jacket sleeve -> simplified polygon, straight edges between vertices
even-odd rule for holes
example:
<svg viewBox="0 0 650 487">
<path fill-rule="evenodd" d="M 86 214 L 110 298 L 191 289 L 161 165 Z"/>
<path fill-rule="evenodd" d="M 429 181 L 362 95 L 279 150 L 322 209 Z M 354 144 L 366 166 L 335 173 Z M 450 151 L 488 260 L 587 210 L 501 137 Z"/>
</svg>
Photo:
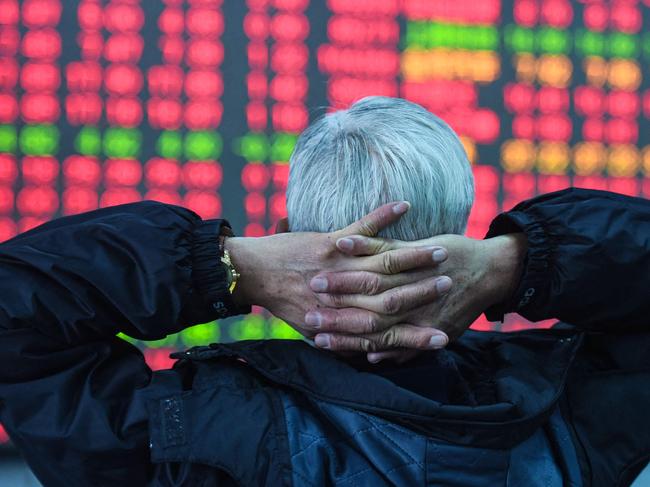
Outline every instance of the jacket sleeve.
<svg viewBox="0 0 650 487">
<path fill-rule="evenodd" d="M 195 213 L 182 208 L 150 201 L 114 207 L 52 221 L 0 244 L 0 420 L 40 480 L 46 485 L 145 485 L 149 462 L 146 415 L 137 393 L 150 383 L 152 375 L 139 350 L 115 336 L 119 331 L 141 339 L 158 339 L 188 326 L 247 310 L 233 308 L 229 302 L 223 267 L 219 264 L 218 235 L 225 220 L 202 221 Z"/>
<path fill-rule="evenodd" d="M 509 211 L 498 216 L 491 224 L 487 237 L 516 232 L 524 232 L 528 240 L 528 249 L 520 285 L 510 300 L 492 308 L 486 314 L 489 320 L 501 320 L 505 312 L 516 312 L 530 320 L 535 321 L 554 318 L 585 329 L 613 332 L 650 330 L 650 201 L 608 192 L 573 188 L 544 195 L 522 202 Z"/>
</svg>

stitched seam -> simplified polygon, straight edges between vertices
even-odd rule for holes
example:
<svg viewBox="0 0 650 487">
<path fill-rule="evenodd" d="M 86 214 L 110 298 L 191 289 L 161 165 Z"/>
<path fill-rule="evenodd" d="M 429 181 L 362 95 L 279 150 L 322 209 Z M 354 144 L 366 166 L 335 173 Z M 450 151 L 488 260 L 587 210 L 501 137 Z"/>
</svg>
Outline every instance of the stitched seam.
<svg viewBox="0 0 650 487">
<path fill-rule="evenodd" d="M 310 479 L 306 477 L 296 470 L 294 469 L 292 469 L 293 474 L 298 477 L 305 481 L 308 484 L 312 486 L 316 487 L 316 484 Z"/>
<path fill-rule="evenodd" d="M 321 441 L 326 437 L 316 437 L 315 435 L 311 435 L 300 430 L 298 430 L 299 434 L 300 435 L 315 439 L 308 447 L 314 447 L 312 446 L 320 440 L 325 450 L 328 451 L 332 459 L 334 467 L 337 471 L 341 469 L 339 463 L 338 459 L 332 447 L 329 443 Z M 306 451 L 306 447 L 300 447 L 300 451 L 295 453 L 291 457 L 292 461 L 297 455 Z M 293 422 L 289 421 L 285 414 L 285 421 L 287 425 L 288 430 L 293 424 Z M 291 408 L 284 406 L 285 413 L 287 409 Z M 296 445 L 297 447 L 300 445 Z"/>
<path fill-rule="evenodd" d="M 390 425 L 390 423 L 375 423 L 370 417 L 363 414 L 357 411 L 350 409 L 346 409 L 356 414 L 362 418 L 375 427 L 375 429 L 400 451 L 415 464 L 419 466 L 422 469 L 424 469 L 424 465 L 416 459 L 403 448 L 392 439 L 383 431 L 379 427 L 386 425 Z"/>
</svg>

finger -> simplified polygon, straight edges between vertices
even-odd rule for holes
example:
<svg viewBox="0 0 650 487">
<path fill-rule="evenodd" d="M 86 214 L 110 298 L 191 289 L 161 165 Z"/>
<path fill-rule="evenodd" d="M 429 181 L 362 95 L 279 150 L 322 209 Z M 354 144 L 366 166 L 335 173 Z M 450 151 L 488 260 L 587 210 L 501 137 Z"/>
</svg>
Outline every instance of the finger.
<svg viewBox="0 0 650 487">
<path fill-rule="evenodd" d="M 414 358 L 421 353 L 419 350 L 395 349 L 391 350 L 376 352 L 371 352 L 367 354 L 367 360 L 371 363 L 375 364 L 380 362 L 384 360 L 390 360 L 394 361 L 399 364 L 401 364 Z"/>
<path fill-rule="evenodd" d="M 346 294 L 357 294 L 374 295 L 396 287 L 419 281 L 431 276 L 431 270 L 423 270 L 421 271 L 405 272 L 393 275 L 388 275 L 374 272 L 358 271 L 329 272 L 316 275 L 310 282 L 310 286 L 313 291 L 319 293 Z"/>
<path fill-rule="evenodd" d="M 430 350 L 444 348 L 449 341 L 447 335 L 442 331 L 432 328 L 427 328 L 404 324 L 393 326 L 381 332 L 357 336 L 337 334 L 321 333 L 317 334 L 314 341 L 317 347 L 338 351 L 353 351 L 376 352 L 391 348 L 403 348 L 419 350 Z"/>
<path fill-rule="evenodd" d="M 328 308 L 359 308 L 384 315 L 400 316 L 424 305 L 432 302 L 449 291 L 453 285 L 450 278 L 446 276 L 441 276 L 422 280 L 415 283 L 397 287 L 376 295 L 348 294 L 315 294 L 318 301 Z"/>
<path fill-rule="evenodd" d="M 337 249 L 343 253 L 349 255 L 360 256 L 375 255 L 389 250 L 393 250 L 410 244 L 397 240 L 372 237 L 368 237 L 360 235 L 352 235 L 340 238 L 336 242 Z"/>
<path fill-rule="evenodd" d="M 322 308 L 316 311 L 309 311 L 305 316 L 305 327 L 320 333 L 325 332 L 329 332 L 345 334 L 364 334 L 378 332 L 394 324 L 396 320 L 389 317 L 385 317 L 373 312 L 355 308 L 339 309 L 332 309 Z"/>
<path fill-rule="evenodd" d="M 419 273 L 415 272 L 404 275 L 406 271 L 412 268 L 429 267 L 445 261 L 448 256 L 446 249 L 439 247 L 419 247 L 421 248 L 400 249 L 367 259 L 359 259 L 351 266 L 359 268 L 355 271 L 343 271 L 336 273 L 321 273 L 314 276 L 310 282 L 310 287 L 314 292 L 375 294 L 400 285 L 413 282 L 419 276 L 423 277 L 430 275 L 430 271 Z M 394 274 L 395 278 L 387 277 Z"/>
<path fill-rule="evenodd" d="M 350 259 L 349 265 L 353 270 L 377 272 L 385 274 L 397 274 L 405 271 L 423 267 L 432 267 L 447 259 L 447 253 L 445 249 L 437 246 L 425 246 L 423 247 L 409 247 L 392 250 L 376 255 L 364 257 L 360 257 L 356 259 Z"/>
<path fill-rule="evenodd" d="M 380 231 L 400 219 L 402 215 L 406 213 L 410 207 L 410 203 L 404 201 L 389 203 L 381 206 L 347 227 L 334 234 L 338 237 L 359 234 L 365 236 L 374 236 Z"/>
</svg>

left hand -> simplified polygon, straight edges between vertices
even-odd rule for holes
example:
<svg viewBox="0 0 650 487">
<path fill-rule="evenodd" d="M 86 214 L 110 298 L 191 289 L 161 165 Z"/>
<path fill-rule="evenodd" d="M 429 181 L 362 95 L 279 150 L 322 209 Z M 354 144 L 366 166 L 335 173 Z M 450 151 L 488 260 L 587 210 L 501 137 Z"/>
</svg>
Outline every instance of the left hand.
<svg viewBox="0 0 650 487">
<path fill-rule="evenodd" d="M 378 255 L 359 257 L 340 252 L 336 245 L 337 240 L 353 235 L 374 236 L 382 229 L 398 220 L 410 208 L 407 202 L 385 204 L 345 229 L 327 234 L 302 232 L 278 234 L 259 238 L 226 238 L 225 248 L 229 250 L 234 265 L 241 275 L 232 298 L 240 304 L 260 305 L 288 323 L 305 336 L 312 337 L 317 333 L 317 324 L 307 312 L 321 306 L 310 286 L 310 281 L 317 286 L 318 280 L 311 279 L 320 272 L 341 272 L 365 289 L 371 289 L 374 284 L 370 279 L 372 275 L 384 272 L 397 273 L 407 271 L 414 268 L 423 269 L 434 266 L 446 257 L 446 252 L 438 246 L 425 246 L 395 249 Z M 439 297 L 439 282 L 448 282 L 447 278 L 437 277 L 422 282 L 420 287 L 404 295 L 400 289 L 388 290 L 381 296 L 371 296 L 365 302 L 366 310 L 356 310 L 347 322 L 348 328 L 360 333 L 378 330 L 395 324 L 394 312 L 401 306 L 417 307 L 435 300 Z M 435 330 L 428 330 L 429 335 L 443 336 L 441 343 L 448 341 L 445 335 Z"/>
</svg>

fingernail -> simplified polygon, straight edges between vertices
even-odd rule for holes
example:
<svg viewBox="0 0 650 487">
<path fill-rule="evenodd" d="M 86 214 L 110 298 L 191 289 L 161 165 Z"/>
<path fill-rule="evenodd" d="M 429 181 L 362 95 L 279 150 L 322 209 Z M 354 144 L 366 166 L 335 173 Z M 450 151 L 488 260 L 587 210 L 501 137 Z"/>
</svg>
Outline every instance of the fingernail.
<svg viewBox="0 0 650 487">
<path fill-rule="evenodd" d="M 373 354 L 368 354 L 367 357 L 368 361 L 373 364 L 376 364 L 378 363 L 383 359 L 379 356 L 377 356 Z"/>
<path fill-rule="evenodd" d="M 437 292 L 440 294 L 444 294 L 450 290 L 452 286 L 452 282 L 450 278 L 445 276 L 443 276 L 437 280 L 435 284 Z"/>
<path fill-rule="evenodd" d="M 434 262 L 439 263 L 445 261 L 447 258 L 447 251 L 443 249 L 438 249 L 434 251 L 433 252 L 432 256 Z"/>
<path fill-rule="evenodd" d="M 310 283 L 311 289 L 316 292 L 322 292 L 326 291 L 328 286 L 328 282 L 326 278 L 318 276 L 312 279 Z"/>
<path fill-rule="evenodd" d="M 316 346 L 320 348 L 329 349 L 330 347 L 330 336 L 326 334 L 320 334 L 315 337 L 314 342 Z"/>
<path fill-rule="evenodd" d="M 322 323 L 322 317 L 320 313 L 311 311 L 306 314 L 305 319 L 305 323 L 306 325 L 317 329 L 321 327 Z"/>
<path fill-rule="evenodd" d="M 337 240 L 336 244 L 339 249 L 344 250 L 352 250 L 354 246 L 354 242 L 352 239 L 348 238 L 342 238 L 338 240 Z"/>
<path fill-rule="evenodd" d="M 429 344 L 429 348 L 433 349 L 437 349 L 442 348 L 447 344 L 448 340 L 446 336 L 442 335 L 435 335 L 430 338 Z"/>
<path fill-rule="evenodd" d="M 394 213 L 397 214 L 403 214 L 407 212 L 410 207 L 410 203 L 406 201 L 404 201 L 394 205 L 392 208 Z"/>
</svg>

